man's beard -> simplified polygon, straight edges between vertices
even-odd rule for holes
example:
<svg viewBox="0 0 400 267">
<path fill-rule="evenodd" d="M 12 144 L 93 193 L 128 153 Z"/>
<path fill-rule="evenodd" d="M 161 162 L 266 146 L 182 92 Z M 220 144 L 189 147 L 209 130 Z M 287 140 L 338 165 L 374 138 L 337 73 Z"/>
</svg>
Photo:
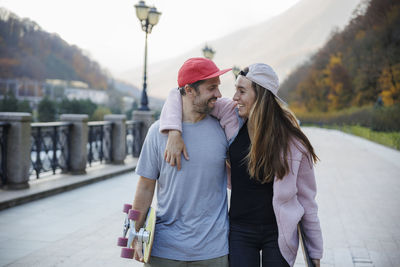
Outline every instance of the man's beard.
<svg viewBox="0 0 400 267">
<path fill-rule="evenodd" d="M 214 107 L 209 107 L 209 103 L 213 100 L 215 100 L 218 98 L 209 98 L 211 99 L 201 101 L 197 95 L 196 98 L 194 100 L 194 110 L 199 113 L 202 114 L 210 114 Z"/>
</svg>

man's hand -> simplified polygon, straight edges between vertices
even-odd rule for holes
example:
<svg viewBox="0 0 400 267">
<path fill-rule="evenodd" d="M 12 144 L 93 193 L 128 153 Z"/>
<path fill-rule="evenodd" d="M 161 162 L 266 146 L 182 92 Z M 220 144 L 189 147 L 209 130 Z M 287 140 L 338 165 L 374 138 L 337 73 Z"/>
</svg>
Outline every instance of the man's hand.
<svg viewBox="0 0 400 267">
<path fill-rule="evenodd" d="M 189 157 L 187 152 L 186 147 L 179 131 L 175 130 L 171 130 L 168 134 L 168 139 L 166 147 L 164 154 L 164 158 L 166 162 L 173 166 L 177 165 L 177 169 L 180 170 L 181 168 L 181 153 L 183 153 L 185 159 L 189 161 Z"/>
<path fill-rule="evenodd" d="M 135 250 L 134 255 L 134 259 L 140 262 L 144 262 L 142 250 L 142 242 L 138 242 L 137 238 L 135 238 L 133 242 L 133 249 Z"/>
<path fill-rule="evenodd" d="M 312 263 L 313 262 L 315 267 L 320 267 L 320 260 L 318 259 L 312 259 Z"/>
<path fill-rule="evenodd" d="M 135 223 L 135 229 L 131 229 L 136 231 L 143 227 L 149 207 L 150 207 L 153 199 L 156 184 L 156 180 L 147 178 L 142 176 L 141 175 L 137 184 L 135 196 L 133 204 L 132 209 L 140 212 L 139 219 Z M 142 248 L 143 244 L 141 242 L 139 243 L 137 237 L 133 240 L 132 247 L 134 250 L 134 259 L 138 261 L 143 262 L 143 255 Z"/>
</svg>

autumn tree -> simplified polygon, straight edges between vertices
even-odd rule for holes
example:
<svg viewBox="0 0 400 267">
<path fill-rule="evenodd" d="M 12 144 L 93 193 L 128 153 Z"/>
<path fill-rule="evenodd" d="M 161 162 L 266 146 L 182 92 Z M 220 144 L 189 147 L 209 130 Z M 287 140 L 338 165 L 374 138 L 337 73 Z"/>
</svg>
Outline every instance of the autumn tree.
<svg viewBox="0 0 400 267">
<path fill-rule="evenodd" d="M 309 111 L 327 111 L 338 110 L 352 106 L 364 106 L 373 105 L 381 97 L 385 106 L 399 103 L 400 51 L 400 1 L 387 0 L 362 1 L 355 11 L 348 25 L 341 31 L 335 28 L 326 44 L 305 63 L 297 68 L 282 84 L 283 94 L 290 104 L 299 107 L 303 106 Z"/>
</svg>

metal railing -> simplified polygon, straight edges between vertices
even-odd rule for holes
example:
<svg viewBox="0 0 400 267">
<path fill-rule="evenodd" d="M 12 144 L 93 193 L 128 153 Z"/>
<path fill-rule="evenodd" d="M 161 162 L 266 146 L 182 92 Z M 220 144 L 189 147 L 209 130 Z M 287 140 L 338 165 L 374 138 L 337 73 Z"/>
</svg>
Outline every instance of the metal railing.
<svg viewBox="0 0 400 267">
<path fill-rule="evenodd" d="M 9 124 L 4 122 L 0 122 L 0 169 L 1 185 L 3 185 L 7 184 L 7 139 L 9 127 L 10 126 Z"/>
<path fill-rule="evenodd" d="M 91 166 L 93 162 L 98 162 L 102 163 L 103 159 L 107 163 L 112 161 L 112 131 L 113 123 L 106 121 L 98 121 L 96 122 L 88 122 L 89 131 L 88 142 L 88 150 L 87 161 L 89 166 Z"/>
<path fill-rule="evenodd" d="M 28 114 L 1 114 L 1 116 L 5 116 L 5 120 L 0 120 L 0 188 L 9 188 L 17 186 L 25 187 L 29 181 L 61 173 L 81 174 L 95 162 L 121 164 L 127 156 L 132 157 L 139 157 L 146 125 L 143 121 L 128 121 L 111 118 L 110 121 L 87 122 L 82 116 L 77 119 L 73 116 L 69 117 L 63 122 L 30 123 Z"/>
<path fill-rule="evenodd" d="M 36 178 L 38 179 L 41 173 L 52 171 L 55 175 L 56 170 L 67 171 L 70 169 L 70 135 L 71 123 L 61 122 L 51 122 L 47 123 L 31 123 L 31 162 L 30 175 L 36 174 Z"/>
<path fill-rule="evenodd" d="M 142 139 L 141 135 L 141 131 L 143 126 L 143 122 L 135 121 L 127 121 L 126 124 L 126 155 L 130 155 L 133 157 L 139 157 L 141 149 L 141 139 Z"/>
</svg>

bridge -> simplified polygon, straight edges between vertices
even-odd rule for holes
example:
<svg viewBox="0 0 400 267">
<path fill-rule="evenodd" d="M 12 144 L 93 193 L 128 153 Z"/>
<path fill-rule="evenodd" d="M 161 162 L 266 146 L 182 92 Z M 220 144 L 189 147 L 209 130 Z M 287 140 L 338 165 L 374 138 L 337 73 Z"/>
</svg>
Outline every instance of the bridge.
<svg viewBox="0 0 400 267">
<path fill-rule="evenodd" d="M 400 211 L 400 152 L 335 130 L 315 128 L 304 128 L 305 133 L 310 139 L 321 161 L 315 166 L 318 190 L 317 201 L 319 205 L 319 213 L 324 240 L 324 257 L 320 265 L 329 267 L 366 266 L 384 267 L 397 266 L 400 261 Z M 142 264 L 118 257 L 121 249 L 116 246 L 117 237 L 121 236 L 123 216 L 121 209 L 123 203 L 132 202 L 138 177 L 132 170 L 105 180 L 59 194 L 0 211 L 0 266 L 142 266 Z M 100 165 L 95 168 L 88 169 L 86 174 L 80 175 L 81 179 L 103 175 L 110 166 Z M 39 187 L 51 189 L 51 181 L 57 178 L 35 180 L 36 184 L 25 191 L 35 190 Z M 304 266 L 302 256 L 299 252 L 295 266 Z M 115 166 L 113 172 L 117 173 L 128 166 Z M 136 163 L 133 159 L 126 164 L 134 167 Z M 3 193 L 0 191 L 0 202 Z"/>
</svg>

